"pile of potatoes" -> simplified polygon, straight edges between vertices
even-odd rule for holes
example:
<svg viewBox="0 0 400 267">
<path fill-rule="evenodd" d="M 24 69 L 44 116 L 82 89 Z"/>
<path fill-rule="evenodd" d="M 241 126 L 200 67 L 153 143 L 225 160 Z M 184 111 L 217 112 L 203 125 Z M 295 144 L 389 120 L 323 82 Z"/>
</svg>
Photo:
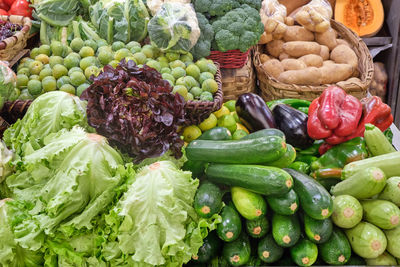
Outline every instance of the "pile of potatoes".
<svg viewBox="0 0 400 267">
<path fill-rule="evenodd" d="M 295 25 L 287 27 L 282 39 L 276 39 L 269 42 L 265 45 L 265 53 L 260 56 L 262 67 L 267 73 L 283 83 L 301 85 L 313 85 L 334 84 L 342 81 L 355 82 L 362 82 L 358 79 L 359 73 L 357 69 L 358 65 L 358 57 L 351 47 L 348 42 L 342 39 L 338 39 L 337 32 L 331 28 L 322 33 L 310 31 L 303 26 Z"/>
</svg>

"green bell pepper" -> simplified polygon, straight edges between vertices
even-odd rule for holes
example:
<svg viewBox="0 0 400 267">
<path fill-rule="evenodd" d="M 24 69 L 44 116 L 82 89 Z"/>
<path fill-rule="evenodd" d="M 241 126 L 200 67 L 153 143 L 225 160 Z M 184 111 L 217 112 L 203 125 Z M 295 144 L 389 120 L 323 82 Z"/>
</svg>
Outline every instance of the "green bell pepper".
<svg viewBox="0 0 400 267">
<path fill-rule="evenodd" d="M 285 104 L 290 106 L 296 109 L 303 108 L 307 108 L 307 112 L 308 110 L 309 105 L 310 107 L 311 102 L 306 100 L 298 99 L 277 99 L 279 100 L 274 100 L 267 102 L 268 107 L 272 110 L 274 106 L 278 104 Z M 304 109 L 302 110 L 304 110 L 303 112 L 306 110 Z"/>
<path fill-rule="evenodd" d="M 325 142 L 322 140 L 316 140 L 313 144 L 313 145 L 308 148 L 303 150 L 299 150 L 297 151 L 298 155 L 304 155 L 317 156 L 321 155 L 319 153 L 319 147 Z M 300 161 L 302 161 L 301 159 Z"/>
<path fill-rule="evenodd" d="M 309 174 L 310 168 L 309 164 L 300 161 L 296 161 L 292 163 L 288 166 L 288 168 L 301 172 L 305 174 Z"/>
</svg>

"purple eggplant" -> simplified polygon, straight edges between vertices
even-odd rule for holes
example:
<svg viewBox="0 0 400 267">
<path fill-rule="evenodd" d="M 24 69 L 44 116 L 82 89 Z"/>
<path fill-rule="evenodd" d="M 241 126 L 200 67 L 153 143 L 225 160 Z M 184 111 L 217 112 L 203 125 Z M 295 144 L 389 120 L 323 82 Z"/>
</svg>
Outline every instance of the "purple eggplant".
<svg viewBox="0 0 400 267">
<path fill-rule="evenodd" d="M 308 116 L 304 113 L 289 106 L 284 104 L 278 104 L 273 108 L 272 112 L 278 129 L 279 129 L 285 134 L 286 138 L 286 142 L 297 148 L 304 149 L 309 147 L 313 144 L 314 140 L 309 137 L 307 131 L 307 126 Z"/>
<path fill-rule="evenodd" d="M 271 111 L 267 105 L 261 97 L 255 94 L 251 93 L 247 93 L 240 96 L 236 103 L 236 111 L 242 123 L 248 129 L 253 132 L 264 129 L 272 128 L 276 128 L 274 118 Z"/>
</svg>

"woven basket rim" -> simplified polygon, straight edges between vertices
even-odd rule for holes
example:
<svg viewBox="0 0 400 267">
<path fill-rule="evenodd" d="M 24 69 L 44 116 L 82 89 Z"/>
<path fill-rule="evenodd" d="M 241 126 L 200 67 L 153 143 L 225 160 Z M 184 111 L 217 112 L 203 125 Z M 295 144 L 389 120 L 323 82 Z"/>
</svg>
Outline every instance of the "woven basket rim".
<svg viewBox="0 0 400 267">
<path fill-rule="evenodd" d="M 336 30 L 342 38 L 349 42 L 355 52 L 359 52 L 360 56 L 358 61 L 366 67 L 360 75 L 361 84 L 350 83 L 341 87 L 345 90 L 358 91 L 366 91 L 372 81 L 374 70 L 373 61 L 367 46 L 361 38 L 353 31 L 345 26 L 341 23 L 331 19 L 332 28 Z M 275 88 L 286 91 L 322 93 L 325 88 L 333 84 L 325 84 L 316 86 L 308 85 L 299 85 L 282 83 L 270 75 L 261 67 L 260 54 L 260 46 L 257 46 L 253 61 L 258 74 L 263 78 L 262 80 Z M 351 40 L 348 36 L 352 36 Z M 340 34 L 341 32 L 346 35 Z M 257 77 L 259 81 L 261 79 Z"/>
<path fill-rule="evenodd" d="M 12 23 L 23 25 L 22 29 L 18 32 L 22 32 L 25 37 L 26 35 L 26 39 L 29 33 L 32 26 L 32 22 L 30 18 L 21 16 L 13 15 L 10 16 L 0 15 L 0 19 L 4 21 L 10 21 L 10 19 L 13 19 L 18 20 Z M 5 39 L 0 42 L 0 50 L 4 50 L 9 48 L 15 45 L 15 43 L 9 46 L 7 41 L 17 38 L 14 36 L 18 33 L 17 31 L 14 35 L 9 37 Z"/>
</svg>

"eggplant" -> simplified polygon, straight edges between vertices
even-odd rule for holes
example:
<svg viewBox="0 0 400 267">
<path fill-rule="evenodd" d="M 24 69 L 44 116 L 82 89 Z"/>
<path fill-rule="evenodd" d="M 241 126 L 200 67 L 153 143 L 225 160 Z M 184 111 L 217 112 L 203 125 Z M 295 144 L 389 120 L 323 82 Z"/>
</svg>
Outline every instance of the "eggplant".
<svg viewBox="0 0 400 267">
<path fill-rule="evenodd" d="M 267 105 L 261 97 L 255 94 L 251 93 L 247 93 L 240 96 L 236 103 L 236 111 L 242 123 L 248 129 L 252 132 L 264 129 L 273 128 L 277 128 L 271 111 Z"/>
<path fill-rule="evenodd" d="M 307 127 L 308 115 L 302 112 L 287 105 L 283 104 L 277 104 L 272 111 L 272 113 L 274 118 L 278 129 L 279 129 L 285 134 L 286 138 L 286 142 L 290 144 L 296 148 L 305 149 L 311 146 L 315 141 L 308 136 Z"/>
</svg>

